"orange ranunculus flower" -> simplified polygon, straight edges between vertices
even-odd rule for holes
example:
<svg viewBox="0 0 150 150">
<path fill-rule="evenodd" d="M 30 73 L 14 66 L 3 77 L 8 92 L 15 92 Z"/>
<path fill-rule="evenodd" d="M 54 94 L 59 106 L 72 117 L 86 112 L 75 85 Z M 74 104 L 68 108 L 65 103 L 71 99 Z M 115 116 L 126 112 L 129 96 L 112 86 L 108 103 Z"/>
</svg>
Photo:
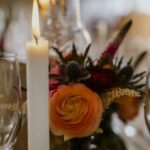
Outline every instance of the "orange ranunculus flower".
<svg viewBox="0 0 150 150">
<path fill-rule="evenodd" d="M 125 96 L 119 99 L 121 100 L 118 101 L 118 105 L 117 112 L 120 118 L 125 121 L 131 120 L 138 115 L 140 107 L 140 102 L 139 97 L 133 97 Z"/>
<path fill-rule="evenodd" d="M 51 97 L 50 102 L 50 111 L 49 116 L 51 131 L 52 129 L 53 134 L 58 135 L 63 135 L 70 138 L 79 137 L 83 137 L 88 136 L 95 132 L 99 125 L 101 120 L 101 117 L 103 110 L 102 100 L 100 98 L 97 94 L 88 88 L 83 84 L 76 84 L 72 85 L 65 85 L 63 86 Z"/>
</svg>

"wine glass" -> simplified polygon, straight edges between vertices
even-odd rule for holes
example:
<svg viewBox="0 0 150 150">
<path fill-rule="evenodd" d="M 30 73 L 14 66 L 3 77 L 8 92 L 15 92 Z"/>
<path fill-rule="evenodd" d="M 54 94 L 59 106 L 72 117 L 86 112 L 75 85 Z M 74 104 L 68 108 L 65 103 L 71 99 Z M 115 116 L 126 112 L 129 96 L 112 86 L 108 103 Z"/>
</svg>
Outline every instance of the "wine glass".
<svg viewBox="0 0 150 150">
<path fill-rule="evenodd" d="M 18 64 L 17 59 L 17 55 L 13 53 L 4 52 L 0 52 L 0 150 L 12 150 L 13 148 L 14 142 L 15 144 L 17 134 L 21 126 L 21 117 L 22 113 L 21 108 L 21 94 L 20 81 Z"/>
<path fill-rule="evenodd" d="M 145 92 L 144 107 L 144 113 L 146 124 L 148 128 L 148 129 L 150 133 L 150 70 L 147 74 L 146 79 L 146 88 Z"/>
<path fill-rule="evenodd" d="M 81 1 L 79 0 L 69 0 L 67 5 L 68 9 L 66 14 L 67 14 L 68 25 L 68 29 L 70 34 L 70 39 L 71 39 L 74 44 L 75 42 L 76 47 L 78 48 L 79 52 L 83 53 L 84 52 L 86 47 L 91 43 L 91 37 L 88 31 L 83 24 L 81 19 L 81 15 L 80 10 L 81 10 L 80 5 Z"/>
</svg>

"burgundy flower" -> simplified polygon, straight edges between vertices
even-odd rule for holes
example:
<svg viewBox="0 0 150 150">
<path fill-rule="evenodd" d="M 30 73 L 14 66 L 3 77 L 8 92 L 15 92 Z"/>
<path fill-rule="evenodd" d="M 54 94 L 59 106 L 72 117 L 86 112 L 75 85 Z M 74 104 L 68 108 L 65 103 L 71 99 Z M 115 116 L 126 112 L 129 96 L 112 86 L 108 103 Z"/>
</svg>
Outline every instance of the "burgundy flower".
<svg viewBox="0 0 150 150">
<path fill-rule="evenodd" d="M 110 55 L 112 59 L 113 58 L 116 52 L 124 39 L 126 35 L 132 24 L 132 22 L 130 19 L 121 29 L 119 33 L 117 35 L 115 39 L 110 43 L 106 49 L 102 54 L 102 58 L 103 58 L 109 55 L 109 57 Z"/>
<path fill-rule="evenodd" d="M 49 81 L 49 94 L 52 95 L 57 91 L 59 85 L 60 85 L 59 81 L 55 78 L 50 78 Z M 57 66 L 54 67 L 50 69 L 52 70 L 49 71 L 49 75 L 52 75 L 50 74 L 55 75 L 61 75 L 59 71 L 59 67 Z"/>
<path fill-rule="evenodd" d="M 118 76 L 117 75 L 113 70 L 109 69 L 104 69 L 96 67 L 95 67 L 90 70 L 89 71 L 91 75 L 91 77 L 87 82 L 87 84 L 90 88 L 99 93 L 99 92 L 106 91 L 104 90 L 109 89 L 119 86 Z"/>
<path fill-rule="evenodd" d="M 115 57 L 114 56 L 117 50 L 120 45 L 120 41 L 121 40 L 117 39 L 112 43 L 110 43 L 106 50 L 102 53 L 102 57 L 107 57 L 105 56 L 110 55 L 111 57 Z"/>
<path fill-rule="evenodd" d="M 73 59 L 72 53 L 68 53 L 65 57 L 66 60 L 68 61 L 72 61 Z"/>
</svg>

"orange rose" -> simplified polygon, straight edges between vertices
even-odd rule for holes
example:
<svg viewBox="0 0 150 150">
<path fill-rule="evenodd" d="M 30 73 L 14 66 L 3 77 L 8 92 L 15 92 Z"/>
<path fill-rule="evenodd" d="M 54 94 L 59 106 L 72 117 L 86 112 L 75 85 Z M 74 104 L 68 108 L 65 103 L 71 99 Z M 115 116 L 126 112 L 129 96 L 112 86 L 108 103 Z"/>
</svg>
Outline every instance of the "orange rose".
<svg viewBox="0 0 150 150">
<path fill-rule="evenodd" d="M 118 102 L 119 103 L 118 107 L 117 112 L 120 118 L 125 121 L 130 120 L 131 120 L 138 115 L 140 106 L 140 102 L 139 97 L 133 97 L 125 96 L 121 98 L 120 99 Z"/>
<path fill-rule="evenodd" d="M 50 111 L 49 116 L 51 131 L 52 129 L 53 134 L 58 135 L 63 135 L 69 137 L 69 138 L 80 137 L 88 136 L 95 132 L 99 125 L 100 124 L 103 107 L 102 102 L 99 96 L 84 85 L 82 84 L 76 84 L 72 85 L 66 85 L 62 86 L 51 98 L 50 101 Z"/>
</svg>

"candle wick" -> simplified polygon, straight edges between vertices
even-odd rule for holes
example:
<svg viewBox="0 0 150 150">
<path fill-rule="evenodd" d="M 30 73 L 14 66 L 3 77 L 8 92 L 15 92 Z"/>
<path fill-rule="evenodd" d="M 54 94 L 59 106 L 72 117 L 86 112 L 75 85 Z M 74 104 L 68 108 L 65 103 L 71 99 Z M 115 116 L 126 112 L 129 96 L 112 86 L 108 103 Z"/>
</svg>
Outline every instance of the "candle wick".
<svg viewBox="0 0 150 150">
<path fill-rule="evenodd" d="M 38 38 L 35 34 L 34 36 L 35 40 L 37 45 L 38 45 Z"/>
</svg>

